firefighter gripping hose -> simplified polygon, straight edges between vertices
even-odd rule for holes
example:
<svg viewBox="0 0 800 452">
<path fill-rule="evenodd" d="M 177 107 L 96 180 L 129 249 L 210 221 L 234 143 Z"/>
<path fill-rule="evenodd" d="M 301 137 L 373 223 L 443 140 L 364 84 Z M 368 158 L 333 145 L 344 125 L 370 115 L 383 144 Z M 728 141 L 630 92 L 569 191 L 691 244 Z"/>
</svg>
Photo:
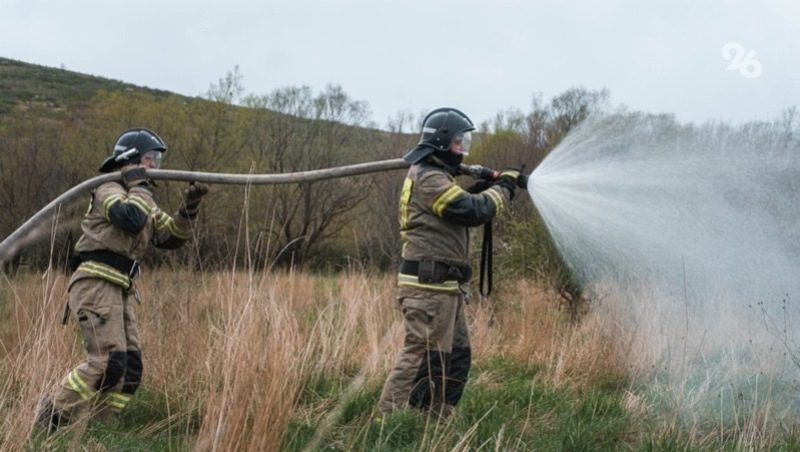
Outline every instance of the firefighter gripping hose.
<svg viewBox="0 0 800 452">
<path fill-rule="evenodd" d="M 272 185 L 310 182 L 404 169 L 410 164 L 401 158 L 398 158 L 322 169 L 280 174 L 243 174 L 202 172 L 178 170 L 148 170 L 147 175 L 150 179 L 159 180 L 197 182 L 231 185 Z M 114 172 L 89 179 L 73 187 L 52 201 L 30 218 L 0 243 L 0 266 L 11 259 L 27 244 L 31 241 L 30 236 L 61 208 L 100 185 L 107 182 L 121 180 L 121 173 Z M 499 172 L 479 165 L 460 165 L 460 173 L 481 179 L 493 180 L 499 176 Z"/>
<path fill-rule="evenodd" d="M 159 180 L 198 182 L 217 184 L 250 185 L 284 184 L 310 182 L 407 168 L 410 164 L 399 158 L 323 169 L 280 174 L 239 174 L 149 169 L 146 174 L 150 179 Z M 8 261 L 29 242 L 31 234 L 54 215 L 59 209 L 107 181 L 121 181 L 121 172 L 114 172 L 89 179 L 75 186 L 52 201 L 29 219 L 0 243 L 0 265 Z"/>
</svg>

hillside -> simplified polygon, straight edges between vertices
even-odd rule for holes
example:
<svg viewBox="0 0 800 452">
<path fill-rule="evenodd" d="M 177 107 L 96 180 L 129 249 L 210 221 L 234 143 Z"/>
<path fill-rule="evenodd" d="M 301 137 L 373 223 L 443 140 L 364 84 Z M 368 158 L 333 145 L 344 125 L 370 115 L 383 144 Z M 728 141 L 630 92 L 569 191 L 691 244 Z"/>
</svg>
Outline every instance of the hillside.
<svg viewBox="0 0 800 452">
<path fill-rule="evenodd" d="M 58 110 L 62 110 L 71 106 L 85 104 L 100 90 L 145 93 L 158 97 L 165 97 L 172 94 L 170 92 L 142 87 L 120 81 L 76 72 L 68 70 L 38 65 L 0 57 L 0 114 L 9 112 L 15 105 L 28 104 L 46 105 Z"/>
</svg>

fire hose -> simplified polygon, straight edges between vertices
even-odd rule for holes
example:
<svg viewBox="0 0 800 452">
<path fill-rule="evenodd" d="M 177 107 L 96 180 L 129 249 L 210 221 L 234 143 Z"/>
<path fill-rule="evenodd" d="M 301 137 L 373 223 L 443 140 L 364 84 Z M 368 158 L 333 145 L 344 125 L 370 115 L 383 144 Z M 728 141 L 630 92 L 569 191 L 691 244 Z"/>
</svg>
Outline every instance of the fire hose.
<svg viewBox="0 0 800 452">
<path fill-rule="evenodd" d="M 165 170 L 147 169 L 149 179 L 235 185 L 270 185 L 312 182 L 408 168 L 409 163 L 400 158 L 393 159 L 314 170 L 277 174 L 241 174 L 202 172 L 178 170 Z M 55 214 L 63 206 L 68 204 L 87 192 L 106 182 L 121 181 L 121 173 L 114 172 L 89 179 L 73 187 L 49 203 L 30 218 L 0 243 L 0 266 L 14 257 L 21 248 L 31 241 L 30 235 Z M 477 165 L 460 165 L 459 172 L 476 178 L 495 179 L 498 173 L 488 168 Z M 481 291 L 483 294 L 484 267 L 486 258 L 482 256 L 481 275 Z M 489 268 L 488 277 L 488 291 L 491 292 L 491 269 Z M 491 235 L 491 225 L 484 235 Z M 487 244 L 484 244 L 482 254 L 487 252 Z M 488 255 L 488 267 L 491 266 L 491 255 Z M 491 239 L 488 245 L 491 254 Z"/>
</svg>

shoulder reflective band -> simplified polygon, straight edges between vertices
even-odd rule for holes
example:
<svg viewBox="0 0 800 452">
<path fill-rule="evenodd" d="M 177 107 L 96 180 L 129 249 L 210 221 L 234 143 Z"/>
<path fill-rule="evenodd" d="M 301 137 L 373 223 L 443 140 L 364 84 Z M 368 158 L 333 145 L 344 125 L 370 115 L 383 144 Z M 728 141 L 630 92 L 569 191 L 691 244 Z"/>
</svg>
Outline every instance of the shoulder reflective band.
<svg viewBox="0 0 800 452">
<path fill-rule="evenodd" d="M 413 188 L 413 180 L 410 178 L 406 178 L 403 185 L 401 193 L 400 202 L 400 224 L 401 230 L 407 228 L 408 224 L 408 206 L 410 201 L 412 186 Z"/>
</svg>

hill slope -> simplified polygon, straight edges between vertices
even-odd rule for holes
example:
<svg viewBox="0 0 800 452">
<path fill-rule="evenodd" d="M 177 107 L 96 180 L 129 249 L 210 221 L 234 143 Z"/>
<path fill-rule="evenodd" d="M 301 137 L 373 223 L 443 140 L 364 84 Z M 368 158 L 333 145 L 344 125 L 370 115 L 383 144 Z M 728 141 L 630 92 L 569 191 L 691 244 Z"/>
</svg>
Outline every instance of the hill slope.
<svg viewBox="0 0 800 452">
<path fill-rule="evenodd" d="M 60 110 L 74 105 L 88 102 L 94 94 L 101 90 L 112 91 L 122 91 L 148 93 L 159 97 L 173 95 L 169 92 L 142 87 L 116 80 L 84 74 L 68 70 L 32 64 L 0 57 L 0 113 L 8 113 L 15 105 L 26 104 L 35 104 L 48 106 Z"/>
</svg>

